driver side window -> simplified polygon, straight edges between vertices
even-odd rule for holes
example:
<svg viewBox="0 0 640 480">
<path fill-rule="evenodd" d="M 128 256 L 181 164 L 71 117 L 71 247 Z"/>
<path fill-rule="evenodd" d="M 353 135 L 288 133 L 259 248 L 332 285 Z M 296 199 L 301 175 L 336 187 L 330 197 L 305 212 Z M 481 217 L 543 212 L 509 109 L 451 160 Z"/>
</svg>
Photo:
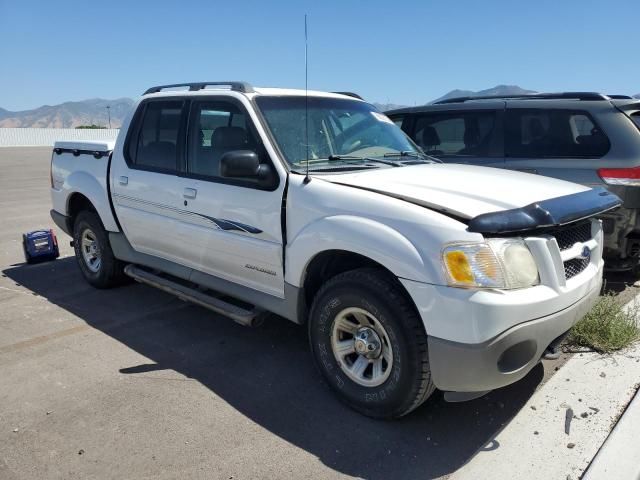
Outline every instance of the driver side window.
<svg viewBox="0 0 640 480">
<path fill-rule="evenodd" d="M 220 178 L 220 160 L 225 153 L 237 150 L 250 150 L 259 154 L 256 141 L 245 113 L 232 103 L 220 101 L 212 102 L 197 102 L 193 104 L 189 125 L 188 172 L 197 176 Z"/>
</svg>

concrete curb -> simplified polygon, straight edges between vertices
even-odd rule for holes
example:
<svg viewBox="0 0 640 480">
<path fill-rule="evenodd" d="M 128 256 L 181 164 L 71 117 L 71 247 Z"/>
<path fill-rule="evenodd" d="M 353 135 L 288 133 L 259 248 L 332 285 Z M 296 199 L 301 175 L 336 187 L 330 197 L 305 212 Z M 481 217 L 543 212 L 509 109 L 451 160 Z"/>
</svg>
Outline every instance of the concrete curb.
<svg viewBox="0 0 640 480">
<path fill-rule="evenodd" d="M 625 480 L 640 480 L 640 443 L 636 438 L 640 431 L 640 392 L 637 392 L 633 399 L 589 467 L 582 480 L 618 479 Z"/>
<path fill-rule="evenodd" d="M 486 478 L 577 480 L 589 466 L 609 436 L 612 427 L 636 392 L 636 383 L 640 377 L 640 343 L 623 352 L 608 357 L 593 353 L 576 354 L 534 394 L 507 426 L 488 442 L 468 463 L 452 474 L 450 478 L 460 480 Z M 622 440 L 612 438 L 612 442 L 623 442 L 630 438 L 626 432 L 627 428 L 639 432 L 635 417 L 630 416 L 630 427 L 625 427 L 626 418 L 619 429 L 623 432 L 615 435 Z M 615 446 L 607 449 L 615 458 L 616 467 L 621 468 L 620 455 Z M 595 470 L 591 480 L 602 478 L 628 478 L 618 475 L 600 476 L 599 471 Z M 610 468 L 612 460 L 603 449 L 603 466 Z M 638 449 L 627 454 L 628 461 L 637 463 Z M 636 398 L 633 413 L 637 408 L 640 419 L 640 408 L 635 407 L 640 401 Z M 634 298 L 625 308 L 636 303 Z"/>
</svg>

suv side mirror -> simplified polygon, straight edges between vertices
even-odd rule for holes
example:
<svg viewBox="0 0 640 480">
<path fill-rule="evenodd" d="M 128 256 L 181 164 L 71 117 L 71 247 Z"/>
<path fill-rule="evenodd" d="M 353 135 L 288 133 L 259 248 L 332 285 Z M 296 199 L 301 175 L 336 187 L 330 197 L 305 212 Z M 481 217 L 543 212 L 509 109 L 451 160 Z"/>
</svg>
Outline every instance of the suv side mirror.
<svg viewBox="0 0 640 480">
<path fill-rule="evenodd" d="M 224 153 L 220 160 L 221 176 L 225 177 L 240 178 L 253 178 L 258 179 L 260 184 L 264 186 L 270 186 L 273 182 L 273 171 L 270 165 L 260 163 L 258 155 L 254 151 L 246 150 L 235 150 Z"/>
</svg>

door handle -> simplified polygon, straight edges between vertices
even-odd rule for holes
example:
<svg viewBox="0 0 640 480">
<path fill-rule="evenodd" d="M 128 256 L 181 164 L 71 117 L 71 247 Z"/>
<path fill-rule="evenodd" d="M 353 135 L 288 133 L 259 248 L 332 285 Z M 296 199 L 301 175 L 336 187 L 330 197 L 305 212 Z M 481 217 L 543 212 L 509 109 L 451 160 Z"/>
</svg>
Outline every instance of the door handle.
<svg viewBox="0 0 640 480">
<path fill-rule="evenodd" d="M 189 199 L 195 199 L 197 194 L 197 190 L 193 188 L 184 188 L 183 195 L 184 198 Z"/>
<path fill-rule="evenodd" d="M 119 184 L 125 186 L 128 184 L 128 177 L 124 176 L 120 176 L 119 179 Z"/>
</svg>

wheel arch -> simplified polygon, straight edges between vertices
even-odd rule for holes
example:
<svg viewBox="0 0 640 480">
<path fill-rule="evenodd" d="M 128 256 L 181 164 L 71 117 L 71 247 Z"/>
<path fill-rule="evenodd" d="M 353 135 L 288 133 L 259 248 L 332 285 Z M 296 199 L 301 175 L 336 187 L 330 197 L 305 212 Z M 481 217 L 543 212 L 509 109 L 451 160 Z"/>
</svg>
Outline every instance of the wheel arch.
<svg viewBox="0 0 640 480">
<path fill-rule="evenodd" d="M 97 213 L 97 211 L 90 199 L 83 194 L 79 192 L 73 192 L 69 197 L 67 203 L 67 215 L 74 221 L 77 216 L 80 212 L 85 210 L 92 211 Z"/>
<path fill-rule="evenodd" d="M 311 305 L 317 293 L 323 285 L 332 278 L 342 273 L 363 268 L 373 268 L 386 273 L 413 306 L 418 313 L 418 308 L 410 294 L 394 273 L 382 264 L 364 255 L 347 250 L 329 249 L 317 253 L 307 264 L 300 290 L 300 297 L 301 307 L 299 312 L 302 321 L 306 324 Z"/>
<path fill-rule="evenodd" d="M 68 193 L 66 203 L 66 215 L 72 217 L 76 216 L 82 209 L 78 210 L 79 206 L 96 212 L 107 231 L 120 231 L 113 216 L 110 203 L 109 194 L 102 182 L 86 172 L 78 171 L 69 175 L 65 182 L 65 189 Z"/>
<path fill-rule="evenodd" d="M 310 264 L 318 255 L 328 251 L 344 251 L 366 258 L 384 268 L 397 277 L 429 283 L 436 281 L 436 273 L 430 262 L 425 260 L 414 244 L 402 233 L 387 225 L 371 219 L 350 215 L 337 215 L 316 220 L 303 228 L 287 245 L 285 279 L 291 286 L 302 287 Z"/>
</svg>

